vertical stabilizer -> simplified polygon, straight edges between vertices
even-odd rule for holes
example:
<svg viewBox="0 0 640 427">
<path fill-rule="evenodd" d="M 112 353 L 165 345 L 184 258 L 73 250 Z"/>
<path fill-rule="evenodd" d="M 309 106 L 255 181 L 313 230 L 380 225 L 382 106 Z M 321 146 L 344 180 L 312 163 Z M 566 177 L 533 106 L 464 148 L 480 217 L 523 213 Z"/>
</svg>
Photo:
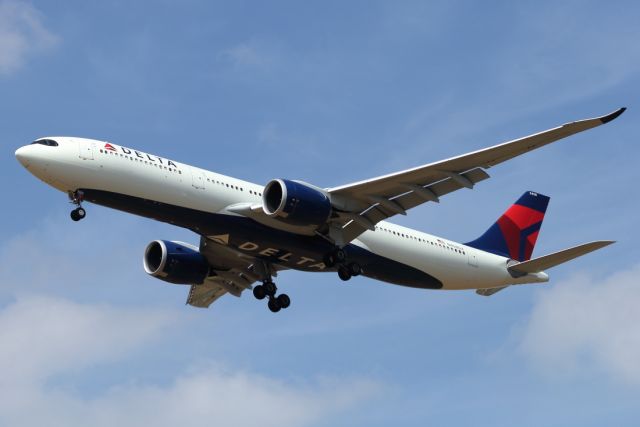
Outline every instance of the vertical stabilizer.
<svg viewBox="0 0 640 427">
<path fill-rule="evenodd" d="M 477 239 L 466 244 L 467 245 L 488 252 L 507 257 L 522 262 L 531 258 L 550 198 L 534 192 L 528 191 L 523 194 L 484 234 Z"/>
</svg>

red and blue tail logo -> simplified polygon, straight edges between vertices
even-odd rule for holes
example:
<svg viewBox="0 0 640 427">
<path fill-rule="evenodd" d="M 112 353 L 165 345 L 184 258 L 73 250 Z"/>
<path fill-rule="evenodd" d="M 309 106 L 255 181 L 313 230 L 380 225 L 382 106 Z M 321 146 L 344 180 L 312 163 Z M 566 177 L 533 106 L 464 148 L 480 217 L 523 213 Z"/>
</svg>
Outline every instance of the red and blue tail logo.
<svg viewBox="0 0 640 427">
<path fill-rule="evenodd" d="M 534 192 L 525 192 L 522 197 L 503 214 L 482 236 L 466 245 L 495 254 L 511 258 L 520 262 L 530 260 L 541 227 L 550 198 Z"/>
</svg>

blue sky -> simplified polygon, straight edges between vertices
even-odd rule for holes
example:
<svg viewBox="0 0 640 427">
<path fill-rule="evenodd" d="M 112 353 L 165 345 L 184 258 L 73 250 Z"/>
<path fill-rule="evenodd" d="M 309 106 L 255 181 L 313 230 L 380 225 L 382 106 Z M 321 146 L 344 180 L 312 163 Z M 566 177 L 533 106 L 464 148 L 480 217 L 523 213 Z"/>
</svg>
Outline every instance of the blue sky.
<svg viewBox="0 0 640 427">
<path fill-rule="evenodd" d="M 636 2 L 431 2 L 171 2 L 24 2 L 0 0 L 0 104 L 4 209 L 0 263 L 0 425 L 182 425 L 379 426 L 470 425 L 638 425 L 640 389 L 640 291 L 637 240 L 638 122 L 634 102 L 640 93 L 640 8 Z M 273 178 L 300 179 L 330 187 L 426 163 L 536 132 L 570 121 L 608 113 L 622 105 L 630 109 L 617 121 L 491 169 L 492 179 L 444 198 L 441 204 L 421 206 L 396 222 L 456 240 L 469 241 L 481 233 L 526 189 L 552 196 L 535 254 L 540 255 L 592 239 L 616 239 L 616 245 L 552 270 L 550 285 L 513 288 L 487 299 L 470 292 L 439 292 L 400 288 L 359 277 L 345 284 L 332 275 L 285 272 L 277 284 L 292 297 L 293 307 L 275 316 L 251 297 L 224 297 L 207 311 L 184 306 L 187 289 L 145 276 L 141 263 L 144 245 L 156 238 L 198 241 L 190 232 L 96 206 L 87 206 L 88 219 L 72 224 L 66 196 L 38 182 L 14 160 L 14 149 L 42 135 L 71 135 L 103 139 L 263 184 Z"/>
</svg>

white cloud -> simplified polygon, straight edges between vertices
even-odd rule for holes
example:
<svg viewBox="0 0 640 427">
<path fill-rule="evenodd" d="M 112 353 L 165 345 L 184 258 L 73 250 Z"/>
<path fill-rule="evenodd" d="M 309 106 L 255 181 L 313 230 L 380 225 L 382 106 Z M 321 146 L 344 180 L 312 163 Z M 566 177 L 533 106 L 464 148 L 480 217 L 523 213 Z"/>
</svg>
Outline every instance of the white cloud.
<svg viewBox="0 0 640 427">
<path fill-rule="evenodd" d="M 596 371 L 610 375 L 614 380 L 634 385 L 640 385 L 640 335 L 637 330 L 640 323 L 640 264 L 628 270 L 620 272 L 602 280 L 583 274 L 572 278 L 563 283 L 554 284 L 550 289 L 541 292 L 525 328 L 521 348 L 525 355 L 538 367 L 554 376 L 575 376 Z"/>
<path fill-rule="evenodd" d="M 258 52 L 254 47 L 244 43 L 233 47 L 224 52 L 225 56 L 232 60 L 234 63 L 242 65 L 261 65 L 266 61 Z"/>
<path fill-rule="evenodd" d="M 147 310 L 120 309 L 108 306 L 96 305 L 83 305 L 64 299 L 40 296 L 22 297 L 0 312 L 0 372 L 1 384 L 29 384 L 43 381 L 54 375 L 120 358 L 133 349 L 147 343 L 149 339 L 157 335 L 170 321 L 170 315 L 166 312 Z"/>
<path fill-rule="evenodd" d="M 304 425 L 335 414 L 377 394 L 380 388 L 377 383 L 361 379 L 321 380 L 311 383 L 294 384 L 248 372 L 231 372 L 207 363 L 175 377 L 168 385 L 136 384 L 136 378 L 102 391 L 92 398 L 85 398 L 78 394 L 49 384 L 51 377 L 75 372 L 80 369 L 87 371 L 99 370 L 102 364 L 131 359 L 132 352 L 143 348 L 152 339 L 159 336 L 174 317 L 165 312 L 117 308 L 109 306 L 79 304 L 67 300 L 47 297 L 25 297 L 0 311 L 0 396 L 0 425 L 60 425 L 127 426 L 152 425 L 161 426 L 213 424 L 243 426 L 264 425 L 285 426 Z"/>
<path fill-rule="evenodd" d="M 203 424 L 243 426 L 295 426 L 306 425 L 328 417 L 375 394 L 378 389 L 377 385 L 364 381 L 334 383 L 331 387 L 322 385 L 318 388 L 290 386 L 282 382 L 257 375 L 242 373 L 226 373 L 214 368 L 178 378 L 168 387 L 144 386 L 126 386 L 115 388 L 99 398 L 90 400 L 57 391 L 45 392 L 42 388 L 29 395 L 29 401 L 25 400 L 0 416 L 6 425 L 47 425 L 138 426 L 143 425 L 166 426 L 194 426 Z M 39 411 L 30 411 L 36 406 Z M 7 406 L 6 400 L 0 407 Z"/>
<path fill-rule="evenodd" d="M 66 209 L 51 216 L 45 217 L 31 229 L 12 236 L 6 235 L 0 249 L 0 296 L 42 292 L 76 296 L 80 292 L 96 292 L 102 289 L 110 289 L 113 294 L 126 288 L 122 282 L 141 278 L 145 276 L 140 265 L 145 243 L 140 241 L 138 234 L 144 235 L 148 223 L 131 216 L 118 217 L 118 224 L 112 226 L 113 233 L 104 233 L 104 224 L 109 223 L 114 217 L 112 212 L 88 207 L 91 218 L 82 223 L 73 223 L 68 217 Z M 135 265 L 136 269 L 126 268 Z M 135 293 L 135 288 L 129 290 Z M 61 192 L 59 198 L 64 196 Z"/>
<path fill-rule="evenodd" d="M 240 43 L 222 51 L 219 56 L 236 67 L 267 69 L 275 65 L 278 61 L 279 53 L 275 47 L 263 42 L 253 40 Z"/>
<path fill-rule="evenodd" d="M 459 85 L 442 86 L 429 95 L 424 105 L 416 108 L 406 121 L 404 128 L 393 134 L 393 141 L 402 140 L 412 142 L 401 150 L 390 154 L 391 169 L 414 157 L 437 160 L 433 156 L 434 145 L 424 142 L 437 141 L 436 151 L 452 145 L 477 149 L 484 145 L 496 144 L 522 135 L 509 133 L 496 137 L 496 132 L 502 132 L 515 121 L 560 108 L 564 111 L 571 111 L 574 103 L 586 104 L 586 100 L 598 95 L 604 97 L 614 92 L 615 87 L 636 77 L 640 69 L 640 46 L 637 42 L 640 32 L 632 14 L 611 9 L 594 18 L 594 6 L 585 7 L 585 2 L 568 1 L 554 3 L 552 7 L 535 3 L 519 5 L 509 17 L 510 28 L 508 37 L 500 36 L 489 48 L 489 60 L 466 63 L 466 58 L 458 58 L 449 64 L 454 70 L 468 65 Z M 605 104 L 594 111 L 583 110 L 578 114 L 603 114 L 619 106 Z M 565 121 L 584 118 L 562 113 L 548 125 L 558 125 Z M 443 154 L 450 156 L 460 154 L 449 149 Z M 540 131 L 544 129 L 535 127 L 530 131 Z"/>
<path fill-rule="evenodd" d="M 0 75 L 9 75 L 22 67 L 28 56 L 47 49 L 55 45 L 59 38 L 43 26 L 41 13 L 29 3 L 10 0 L 2 0 L 0 4 Z"/>
<path fill-rule="evenodd" d="M 211 339 L 207 337 L 182 338 L 178 332 L 201 318 L 193 317 L 178 304 L 174 310 L 130 306 L 123 308 L 112 304 L 75 302 L 68 297 L 43 296 L 41 293 L 74 295 L 90 282 L 92 289 L 107 289 L 117 293 L 107 272 L 96 275 L 94 269 L 99 260 L 115 261 L 108 255 L 122 248 L 121 236 L 102 235 L 98 246 L 86 252 L 86 242 L 77 243 L 78 235 L 69 234 L 67 227 L 55 221 L 45 220 L 32 231 L 8 239 L 0 248 L 0 285 L 14 300 L 0 309 L 0 397 L 0 425 L 129 426 L 150 425 L 161 426 L 214 424 L 239 426 L 260 425 L 296 426 L 316 423 L 350 409 L 378 395 L 381 387 L 377 382 L 362 378 L 285 380 L 250 371 L 227 368 L 224 362 L 208 360 L 183 360 L 184 365 L 166 366 L 156 377 L 150 367 L 138 377 L 134 371 L 124 381 L 117 378 L 134 366 L 145 366 L 162 354 L 161 360 L 177 346 L 190 344 L 189 339 Z M 87 227 L 101 227 L 100 213 L 94 212 L 94 226 L 83 224 Z M 118 267 L 117 278 L 127 277 L 126 271 Z M 84 229 L 88 235 L 99 235 L 101 231 Z M 91 396 L 82 395 L 85 388 L 91 391 Z M 116 373 L 116 378 L 109 378 L 109 372 Z"/>
</svg>

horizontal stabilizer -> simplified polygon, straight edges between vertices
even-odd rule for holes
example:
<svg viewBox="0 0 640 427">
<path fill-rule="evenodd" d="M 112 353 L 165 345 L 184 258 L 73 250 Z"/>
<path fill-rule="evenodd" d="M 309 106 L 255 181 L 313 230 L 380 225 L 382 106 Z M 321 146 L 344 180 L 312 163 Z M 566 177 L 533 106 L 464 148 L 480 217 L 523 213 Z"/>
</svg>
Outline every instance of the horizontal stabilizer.
<svg viewBox="0 0 640 427">
<path fill-rule="evenodd" d="M 517 276 L 526 275 L 526 274 L 540 272 L 564 263 L 614 243 L 614 241 L 595 241 L 544 256 L 516 264 L 508 267 L 509 272 Z"/>
</svg>

